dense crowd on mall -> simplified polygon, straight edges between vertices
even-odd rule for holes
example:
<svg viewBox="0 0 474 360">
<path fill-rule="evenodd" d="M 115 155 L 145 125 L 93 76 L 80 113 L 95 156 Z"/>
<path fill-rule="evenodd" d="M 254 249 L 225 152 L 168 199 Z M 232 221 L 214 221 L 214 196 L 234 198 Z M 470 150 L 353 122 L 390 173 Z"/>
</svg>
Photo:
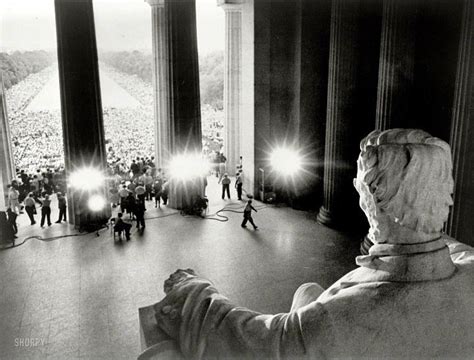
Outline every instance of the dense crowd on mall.
<svg viewBox="0 0 474 360">
<path fill-rule="evenodd" d="M 41 215 L 40 226 L 51 225 L 51 200 L 57 198 L 60 216 L 58 223 L 66 219 L 66 194 L 67 181 L 64 166 L 64 153 L 62 135 L 61 110 L 52 108 L 39 110 L 29 109 L 29 105 L 58 70 L 56 64 L 29 76 L 6 91 L 6 99 L 14 159 L 17 170 L 16 176 L 10 183 L 8 197 L 8 216 L 12 224 L 16 224 L 16 217 L 26 212 L 30 219 L 32 225 L 36 224 L 35 214 Z M 164 172 L 156 168 L 153 156 L 155 132 L 153 118 L 153 93 L 151 85 L 136 76 L 125 74 L 105 64 L 101 64 L 101 71 L 105 71 L 110 78 L 138 100 L 139 106 L 131 108 L 104 107 L 103 115 L 106 138 L 107 162 L 110 196 L 110 203 L 114 206 L 120 206 L 121 213 L 130 213 L 133 217 L 141 211 L 143 200 L 153 199 L 156 207 L 167 203 L 167 180 Z M 203 117 L 209 121 L 203 121 L 203 153 L 214 166 L 217 174 L 221 160 L 223 113 L 203 105 Z M 125 197 L 124 185 L 128 194 Z"/>
</svg>

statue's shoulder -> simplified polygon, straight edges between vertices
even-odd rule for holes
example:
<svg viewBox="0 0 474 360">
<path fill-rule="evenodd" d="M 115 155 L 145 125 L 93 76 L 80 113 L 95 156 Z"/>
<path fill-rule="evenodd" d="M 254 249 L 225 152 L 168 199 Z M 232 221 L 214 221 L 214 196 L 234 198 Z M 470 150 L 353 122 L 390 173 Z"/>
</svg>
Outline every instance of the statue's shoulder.
<svg viewBox="0 0 474 360">
<path fill-rule="evenodd" d="M 443 235 L 443 239 L 446 243 L 447 247 L 448 246 L 451 258 L 454 262 L 462 260 L 464 261 L 470 259 L 474 264 L 474 247 L 461 242 L 447 235 Z"/>
</svg>

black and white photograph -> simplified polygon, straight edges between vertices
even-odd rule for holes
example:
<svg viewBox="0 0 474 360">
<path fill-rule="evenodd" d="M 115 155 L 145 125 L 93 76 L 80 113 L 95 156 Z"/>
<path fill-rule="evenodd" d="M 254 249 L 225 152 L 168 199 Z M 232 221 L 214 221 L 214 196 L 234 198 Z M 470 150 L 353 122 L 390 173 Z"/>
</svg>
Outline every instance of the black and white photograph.
<svg viewBox="0 0 474 360">
<path fill-rule="evenodd" d="M 0 359 L 82 360 L 339 359 L 473 359 L 474 350 L 474 0 L 0 0 Z"/>
</svg>

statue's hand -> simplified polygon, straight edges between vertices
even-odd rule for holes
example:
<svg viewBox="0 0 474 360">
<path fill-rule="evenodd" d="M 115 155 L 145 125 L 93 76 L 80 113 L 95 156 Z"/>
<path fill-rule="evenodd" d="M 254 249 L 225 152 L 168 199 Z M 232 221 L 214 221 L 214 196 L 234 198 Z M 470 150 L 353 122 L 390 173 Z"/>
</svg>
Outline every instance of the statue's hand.
<svg viewBox="0 0 474 360">
<path fill-rule="evenodd" d="M 181 321 L 181 313 L 185 298 L 176 297 L 176 293 L 172 293 L 175 295 L 168 295 L 160 302 L 154 305 L 155 312 L 155 316 L 159 329 L 172 339 L 176 340 L 178 338 Z"/>
<path fill-rule="evenodd" d="M 177 339 L 178 337 L 181 320 L 181 314 L 183 305 L 186 300 L 187 294 L 193 288 L 186 289 L 182 289 L 178 291 L 172 292 L 178 285 L 189 279 L 195 278 L 197 277 L 195 273 L 192 269 L 179 269 L 174 273 L 164 282 L 164 292 L 166 293 L 166 297 L 161 301 L 154 305 L 155 313 L 155 318 L 160 329 L 173 339 Z"/>
<path fill-rule="evenodd" d="M 164 290 L 165 294 L 167 294 L 172 291 L 175 287 L 177 285 L 188 279 L 195 278 L 196 276 L 194 270 L 190 269 L 178 269 L 172 274 L 170 276 L 164 283 Z"/>
</svg>

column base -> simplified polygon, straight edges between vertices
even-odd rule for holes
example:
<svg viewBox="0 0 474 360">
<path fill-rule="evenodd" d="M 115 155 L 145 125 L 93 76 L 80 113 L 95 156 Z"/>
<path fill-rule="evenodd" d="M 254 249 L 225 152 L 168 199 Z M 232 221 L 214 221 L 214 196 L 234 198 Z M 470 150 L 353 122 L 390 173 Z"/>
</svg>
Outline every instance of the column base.
<svg viewBox="0 0 474 360">
<path fill-rule="evenodd" d="M 367 233 L 361 241 L 360 249 L 360 253 L 363 255 L 368 255 L 370 247 L 372 247 L 373 243 L 369 238 Z"/>
<path fill-rule="evenodd" d="M 185 180 L 171 179 L 169 184 L 169 194 L 168 207 L 179 210 L 186 210 L 192 208 L 192 207 L 197 199 L 202 197 L 204 192 L 204 188 L 202 179 L 197 178 L 195 179 Z"/>
<path fill-rule="evenodd" d="M 336 224 L 334 220 L 330 211 L 328 210 L 323 206 L 321 206 L 321 207 L 318 214 L 316 219 L 319 224 L 332 228 L 336 228 Z"/>
</svg>

